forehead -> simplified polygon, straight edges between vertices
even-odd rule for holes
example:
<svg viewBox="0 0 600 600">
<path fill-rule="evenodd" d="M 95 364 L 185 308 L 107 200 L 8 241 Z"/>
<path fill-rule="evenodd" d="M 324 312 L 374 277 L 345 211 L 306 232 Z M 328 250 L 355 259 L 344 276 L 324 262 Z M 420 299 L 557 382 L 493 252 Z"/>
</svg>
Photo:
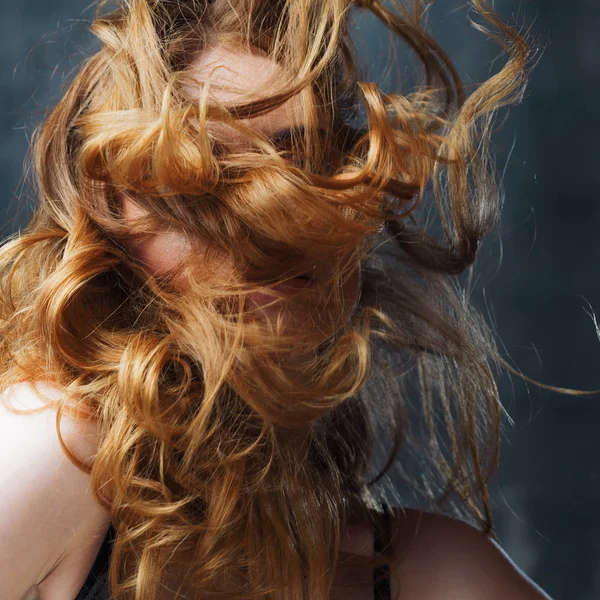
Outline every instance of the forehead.
<svg viewBox="0 0 600 600">
<path fill-rule="evenodd" d="M 203 83 L 209 82 L 209 97 L 216 101 L 234 104 L 244 100 L 254 100 L 277 93 L 278 82 L 283 80 L 284 70 L 277 62 L 257 51 L 252 51 L 224 46 L 216 46 L 203 51 L 189 67 L 189 73 L 196 80 Z M 247 119 L 242 119 L 242 122 L 267 135 L 279 130 L 304 124 L 305 120 L 305 108 L 302 96 L 297 94 L 281 105 L 269 112 Z M 226 135 L 231 143 L 242 143 L 241 135 L 230 128 L 224 127 L 222 133 Z M 200 90 L 190 90 L 194 97 L 199 97 Z M 317 111 L 317 119 L 321 122 L 321 115 Z"/>
</svg>

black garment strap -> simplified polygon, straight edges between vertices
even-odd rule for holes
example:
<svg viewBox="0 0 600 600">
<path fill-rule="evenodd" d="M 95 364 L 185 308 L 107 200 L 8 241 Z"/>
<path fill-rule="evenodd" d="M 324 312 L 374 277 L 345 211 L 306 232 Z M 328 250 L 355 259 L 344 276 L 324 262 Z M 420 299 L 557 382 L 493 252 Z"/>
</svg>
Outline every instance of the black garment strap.
<svg viewBox="0 0 600 600">
<path fill-rule="evenodd" d="M 391 600 L 390 572 L 388 564 L 374 568 L 373 578 L 374 600 Z M 383 540 L 389 538 L 390 517 L 388 508 L 386 504 L 382 502 L 383 513 L 376 519 L 374 534 L 374 552 L 377 557 L 383 550 L 384 546 Z"/>
<path fill-rule="evenodd" d="M 83 586 L 74 600 L 109 600 L 108 571 L 112 542 L 115 536 L 115 531 L 112 525 L 110 525 L 95 560 Z"/>
</svg>

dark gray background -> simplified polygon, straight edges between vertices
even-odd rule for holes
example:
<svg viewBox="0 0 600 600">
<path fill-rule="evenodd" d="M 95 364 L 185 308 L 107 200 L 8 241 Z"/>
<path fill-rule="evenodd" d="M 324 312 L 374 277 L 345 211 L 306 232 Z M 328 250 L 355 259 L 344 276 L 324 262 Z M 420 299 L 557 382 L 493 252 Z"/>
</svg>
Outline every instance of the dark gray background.
<svg viewBox="0 0 600 600">
<path fill-rule="evenodd" d="M 525 374 L 549 384 L 586 389 L 600 388 L 600 345 L 588 311 L 600 309 L 600 288 L 596 271 L 600 254 L 598 198 L 600 119 L 596 116 L 600 97 L 600 1 L 533 0 L 519 4 L 510 0 L 496 0 L 496 9 L 508 19 L 526 19 L 545 46 L 523 105 L 513 109 L 494 142 L 499 168 L 506 169 L 506 202 L 500 234 L 487 242 L 482 251 L 479 302 L 486 305 L 512 360 Z M 598 398 L 581 399 L 549 393 L 507 378 L 502 382 L 502 398 L 517 424 L 504 435 L 502 466 L 494 487 L 498 532 L 505 548 L 519 566 L 556 599 L 581 600 L 600 598 L 600 531 L 598 470 L 600 409 Z M 0 30 L 1 99 L 0 116 L 0 214 L 1 236 L 17 229 L 29 216 L 33 200 L 19 189 L 23 160 L 34 125 L 45 112 L 72 69 L 94 45 L 85 29 L 92 12 L 76 0 L 26 0 L 4 4 Z M 438 0 L 431 13 L 431 26 L 444 47 L 454 56 L 467 82 L 478 82 L 498 68 L 498 49 L 468 26 L 464 4 Z M 358 21 L 353 29 L 364 54 L 365 67 L 386 87 L 387 43 L 372 18 Z"/>
</svg>

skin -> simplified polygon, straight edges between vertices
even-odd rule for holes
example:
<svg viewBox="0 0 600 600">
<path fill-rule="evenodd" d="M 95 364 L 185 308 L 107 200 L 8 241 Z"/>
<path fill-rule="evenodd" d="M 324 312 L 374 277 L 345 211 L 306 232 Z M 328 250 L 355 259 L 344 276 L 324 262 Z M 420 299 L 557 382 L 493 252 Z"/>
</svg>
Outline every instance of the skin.
<svg viewBox="0 0 600 600">
<path fill-rule="evenodd" d="M 209 95 L 213 100 L 234 104 L 243 99 L 258 98 L 261 90 L 271 89 L 284 69 L 276 62 L 257 51 L 250 52 L 232 47 L 216 46 L 201 53 L 192 64 L 189 70 L 194 79 L 200 82 L 210 81 Z M 183 232 L 171 229 L 130 242 L 130 250 L 152 274 L 161 274 L 175 267 L 190 251 L 190 243 Z M 274 297 L 264 293 L 257 293 L 248 298 L 248 302 L 268 319 L 273 319 L 283 309 L 285 329 L 295 326 L 306 328 L 308 323 L 318 331 L 322 330 L 326 316 L 322 311 L 311 309 L 311 303 L 294 304 L 294 312 L 286 311 L 285 306 L 264 306 L 273 302 Z M 280 130 L 303 125 L 304 104 L 300 95 L 296 95 L 270 112 L 241 121 L 256 131 L 269 135 Z M 358 263 L 342 289 L 344 304 L 343 315 L 349 318 L 356 306 L 360 289 L 360 271 Z M 238 132 L 224 125 L 211 123 L 211 127 L 220 128 L 219 133 L 232 151 L 241 151 L 249 147 L 249 141 Z M 124 218 L 129 219 L 144 216 L 145 210 L 126 196 L 122 196 L 122 213 Z M 234 271 L 234 265 L 230 256 L 222 253 L 211 268 L 224 275 Z M 315 267 L 314 275 L 318 281 L 326 279 L 334 266 L 330 261 L 324 260 Z M 198 98 L 202 89 L 187 88 L 192 97 Z M 322 122 L 325 118 L 324 113 L 318 112 L 318 120 Z M 229 89 L 215 89 L 214 84 Z"/>
</svg>

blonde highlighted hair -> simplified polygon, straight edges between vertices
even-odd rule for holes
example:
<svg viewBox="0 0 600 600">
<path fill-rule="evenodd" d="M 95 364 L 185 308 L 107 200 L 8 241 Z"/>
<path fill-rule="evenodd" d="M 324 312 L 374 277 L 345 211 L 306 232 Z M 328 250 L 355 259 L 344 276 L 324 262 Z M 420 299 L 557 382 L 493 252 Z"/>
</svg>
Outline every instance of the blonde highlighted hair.
<svg viewBox="0 0 600 600">
<path fill-rule="evenodd" d="M 501 200 L 488 148 L 492 122 L 497 110 L 522 99 L 530 50 L 521 36 L 500 21 L 484 0 L 472 0 L 479 24 L 507 52 L 504 67 L 468 95 L 451 60 L 423 28 L 427 2 L 332 0 L 120 0 L 101 3 L 91 28 L 103 45 L 83 65 L 37 133 L 32 148 L 39 204 L 29 227 L 0 248 L 0 390 L 24 380 L 51 382 L 65 392 L 57 407 L 98 421 L 102 442 L 92 466 L 71 455 L 73 462 L 91 475 L 93 490 L 110 512 L 116 533 L 110 568 L 112 598 L 158 598 L 170 572 L 178 572 L 180 587 L 215 594 L 224 568 L 240 588 L 228 590 L 228 598 L 326 599 L 331 588 L 343 530 L 353 517 L 351 506 L 373 500 L 373 487 L 394 465 L 401 446 L 412 444 L 432 459 L 420 478 L 400 469 L 405 481 L 436 502 L 454 495 L 485 531 L 493 533 L 487 482 L 497 467 L 501 408 L 493 370 L 501 363 L 492 333 L 469 301 L 470 290 L 456 276 L 472 267 L 479 245 L 498 222 Z M 243 299 L 260 285 L 242 282 L 246 267 L 258 267 L 268 275 L 263 284 L 302 273 L 326 256 L 337 266 L 313 310 L 327 313 L 325 342 L 311 330 L 289 334 L 279 321 L 267 324 L 247 309 Z M 348 13 L 357 7 L 372 13 L 416 53 L 423 79 L 411 93 L 383 93 L 376 84 L 362 80 L 348 32 Z M 222 43 L 273 58 L 283 69 L 273 94 L 235 105 L 209 100 L 209 84 L 193 80 L 188 67 L 204 49 Z M 192 246 L 191 257 L 173 272 L 152 276 L 127 249 L 128 240 L 170 227 L 184 231 Z M 240 120 L 268 112 L 299 93 L 304 103 L 304 128 L 285 151 Z M 204 257 L 221 250 L 232 254 L 241 277 L 200 276 L 201 257 L 193 249 L 198 240 L 209 241 Z M 341 289 L 357 259 L 363 264 L 363 294 L 349 322 L 343 321 Z M 229 152 L 211 123 L 222 123 L 249 138 L 252 147 L 243 152 Z M 385 342 L 404 364 L 394 372 L 375 370 L 374 354 L 377 341 Z M 418 441 L 408 419 L 410 390 L 415 390 L 425 425 L 425 441 Z M 118 202 L 125 193 L 146 209 L 148 216 L 125 223 Z M 392 440 L 381 472 L 369 476 L 379 434 Z M 443 233 L 434 237 L 418 210 L 430 201 L 437 209 Z M 382 396 L 364 393 L 377 376 Z M 380 257 L 388 251 L 394 266 L 387 273 Z M 362 104 L 367 120 L 356 126 Z M 327 115 L 318 125 L 316 106 Z"/>
</svg>

